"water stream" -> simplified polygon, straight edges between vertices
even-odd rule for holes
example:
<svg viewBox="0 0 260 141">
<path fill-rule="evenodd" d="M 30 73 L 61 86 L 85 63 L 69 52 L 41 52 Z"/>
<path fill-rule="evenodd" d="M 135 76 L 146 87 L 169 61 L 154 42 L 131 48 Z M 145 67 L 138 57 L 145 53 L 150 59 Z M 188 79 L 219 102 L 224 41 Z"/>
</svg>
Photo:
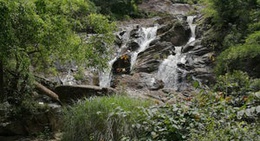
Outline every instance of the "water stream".
<svg viewBox="0 0 260 141">
<path fill-rule="evenodd" d="M 143 27 L 138 30 L 140 31 L 138 31 L 141 36 L 137 39 L 137 41 L 140 46 L 136 51 L 132 52 L 131 53 L 131 71 L 136 61 L 138 54 L 143 51 L 149 46 L 150 42 L 154 40 L 156 38 L 157 26 L 153 26 L 155 27 L 149 27 L 147 28 Z M 115 62 L 120 55 L 122 55 L 123 54 L 118 54 L 116 57 L 108 62 L 108 68 L 99 74 L 100 80 L 99 85 L 102 87 L 109 87 L 112 78 L 112 74 L 111 72 L 113 63 Z M 124 45 L 125 47 L 125 44 Z"/>
<path fill-rule="evenodd" d="M 158 79 L 161 79 L 164 83 L 164 87 L 167 88 L 173 88 L 176 90 L 177 90 L 181 89 L 182 85 L 185 85 L 185 81 L 184 80 L 186 76 L 187 71 L 178 67 L 178 64 L 185 64 L 186 62 L 186 54 L 182 54 L 181 52 L 182 48 L 181 46 L 179 47 L 175 47 L 175 55 L 170 55 L 160 64 L 157 75 Z M 191 30 L 191 36 L 187 43 L 185 44 L 188 44 L 196 40 L 196 36 L 195 31 L 196 25 L 192 23 L 195 17 L 196 16 L 188 16 L 187 18 L 187 22 Z"/>
<path fill-rule="evenodd" d="M 132 70 L 137 58 L 138 54 L 143 51 L 149 46 L 150 42 L 154 40 L 156 38 L 157 26 L 153 26 L 155 27 L 141 28 L 141 31 L 143 34 L 144 35 L 142 39 L 141 37 L 139 41 L 140 47 L 138 50 L 133 52 L 131 56 L 131 70 Z"/>
<path fill-rule="evenodd" d="M 111 80 L 112 78 L 112 74 L 111 72 L 113 63 L 116 61 L 117 57 L 116 57 L 108 62 L 108 68 L 107 68 L 102 72 L 100 72 L 99 77 L 99 85 L 102 87 L 109 87 L 110 85 Z"/>
</svg>

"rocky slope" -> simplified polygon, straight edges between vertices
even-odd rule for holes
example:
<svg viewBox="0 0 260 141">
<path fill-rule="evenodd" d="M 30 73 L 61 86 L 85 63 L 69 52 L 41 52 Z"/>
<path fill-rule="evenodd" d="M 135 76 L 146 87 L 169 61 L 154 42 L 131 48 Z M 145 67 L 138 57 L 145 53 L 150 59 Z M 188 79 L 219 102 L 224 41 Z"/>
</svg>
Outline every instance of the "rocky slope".
<svg viewBox="0 0 260 141">
<path fill-rule="evenodd" d="M 132 95 L 154 95 L 151 97 L 162 97 L 159 99 L 167 99 L 164 93 L 178 94 L 182 93 L 187 96 L 189 92 L 196 90 L 192 85 L 204 87 L 214 81 L 214 77 L 212 71 L 212 65 L 214 61 L 214 54 L 208 45 L 202 44 L 204 38 L 205 28 L 200 14 L 196 14 L 188 16 L 188 13 L 199 13 L 191 5 L 185 4 L 174 4 L 168 0 L 159 1 L 157 0 L 146 0 L 140 7 L 141 9 L 152 12 L 164 13 L 164 15 L 145 20 L 137 20 L 121 23 L 121 31 L 118 32 L 117 37 L 116 48 L 117 52 L 113 61 L 112 62 L 112 76 L 109 80 L 112 82 L 105 86 L 110 86 L 119 89 L 123 88 Z M 139 51 L 142 47 L 144 42 L 147 42 L 144 37 L 152 33 L 146 33 L 146 29 L 152 28 L 157 27 L 155 38 L 147 44 L 145 48 Z M 136 57 L 134 63 L 132 57 Z M 136 52 L 138 56 L 133 56 Z M 166 100 L 160 100 L 164 102 Z"/>
</svg>

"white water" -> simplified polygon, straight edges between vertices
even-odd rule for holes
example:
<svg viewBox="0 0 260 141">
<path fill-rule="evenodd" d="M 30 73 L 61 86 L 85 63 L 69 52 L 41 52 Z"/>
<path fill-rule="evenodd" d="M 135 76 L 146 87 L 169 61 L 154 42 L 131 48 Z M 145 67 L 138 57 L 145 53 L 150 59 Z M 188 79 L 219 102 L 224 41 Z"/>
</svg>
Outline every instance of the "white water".
<svg viewBox="0 0 260 141">
<path fill-rule="evenodd" d="M 179 76 L 178 71 L 182 71 L 182 70 L 178 68 L 177 64 L 179 63 L 183 63 L 184 64 L 186 60 L 185 57 L 181 52 L 182 47 L 175 47 L 175 55 L 172 55 L 168 56 L 168 58 L 164 60 L 160 66 L 159 65 L 158 75 L 157 75 L 159 79 L 160 79 L 165 83 L 164 87 L 167 88 L 173 88 L 177 90 L 178 88 L 177 83 L 178 85 L 178 78 Z"/>
<path fill-rule="evenodd" d="M 195 30 L 196 30 L 196 26 L 197 25 L 193 24 L 193 21 L 196 16 L 188 16 L 187 19 L 188 24 L 190 28 L 192 34 L 187 44 L 191 43 L 191 42 L 195 41 L 196 37 Z"/>
<path fill-rule="evenodd" d="M 117 57 L 115 57 L 115 58 L 109 61 L 108 64 L 108 68 L 107 68 L 102 72 L 100 72 L 99 77 L 100 78 L 99 81 L 99 85 L 102 87 L 108 87 L 110 86 L 111 78 L 112 80 L 112 75 L 111 71 L 113 63 L 117 60 Z"/>
<path fill-rule="evenodd" d="M 76 81 L 73 75 L 72 75 L 70 70 L 69 70 L 67 75 L 63 78 L 60 78 L 61 81 L 63 85 L 72 85 L 76 84 Z"/>
<path fill-rule="evenodd" d="M 138 54 L 146 49 L 151 41 L 152 41 L 156 38 L 157 26 L 153 27 L 143 28 L 140 28 L 142 36 L 142 37 L 137 40 L 140 45 L 140 48 L 136 51 L 132 52 L 131 57 L 131 70 L 133 66 L 134 65 L 137 58 Z M 112 78 L 112 74 L 111 72 L 113 63 L 115 62 L 120 55 L 119 53 L 118 56 L 108 62 L 108 68 L 102 72 L 100 72 L 99 77 L 100 77 L 99 82 L 100 80 L 99 85 L 102 87 L 109 87 Z M 124 44 L 123 46 L 125 46 Z"/>
<path fill-rule="evenodd" d="M 175 47 L 175 55 L 171 55 L 166 59 L 165 59 L 159 67 L 157 75 L 158 79 L 160 79 L 164 82 L 165 86 L 163 87 L 168 88 L 173 88 L 176 90 L 178 90 L 179 89 L 181 85 L 179 81 L 183 81 L 183 79 L 186 75 L 186 71 L 178 67 L 178 63 L 185 64 L 186 62 L 186 55 L 181 53 L 182 47 Z M 191 30 L 191 36 L 188 42 L 186 43 L 188 44 L 194 41 L 195 41 L 196 37 L 195 31 L 196 25 L 192 23 L 195 17 L 196 16 L 188 16 L 187 18 L 187 22 Z"/>
<path fill-rule="evenodd" d="M 154 27 L 142 28 L 141 27 L 141 31 L 144 35 L 144 37 L 139 40 L 140 48 L 136 51 L 134 51 L 131 55 L 131 70 L 132 70 L 137 58 L 138 54 L 143 51 L 148 47 L 151 42 L 152 41 L 156 38 L 157 28 L 159 27 L 155 26 Z"/>
</svg>

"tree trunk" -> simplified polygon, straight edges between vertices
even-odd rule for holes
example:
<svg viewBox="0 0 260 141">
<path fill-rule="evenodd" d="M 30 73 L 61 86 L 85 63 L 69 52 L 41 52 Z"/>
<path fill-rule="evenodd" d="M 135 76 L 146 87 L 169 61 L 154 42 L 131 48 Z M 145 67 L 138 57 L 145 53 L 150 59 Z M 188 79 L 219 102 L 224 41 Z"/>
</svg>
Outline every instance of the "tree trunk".
<svg viewBox="0 0 260 141">
<path fill-rule="evenodd" d="M 4 92 L 4 79 L 3 68 L 3 64 L 1 59 L 0 62 L 0 102 L 3 102 L 5 97 Z"/>
<path fill-rule="evenodd" d="M 59 99 L 58 95 L 52 91 L 41 84 L 37 82 L 34 83 L 37 89 L 41 91 L 46 95 L 50 97 L 58 102 L 62 105 L 61 101 Z"/>
</svg>

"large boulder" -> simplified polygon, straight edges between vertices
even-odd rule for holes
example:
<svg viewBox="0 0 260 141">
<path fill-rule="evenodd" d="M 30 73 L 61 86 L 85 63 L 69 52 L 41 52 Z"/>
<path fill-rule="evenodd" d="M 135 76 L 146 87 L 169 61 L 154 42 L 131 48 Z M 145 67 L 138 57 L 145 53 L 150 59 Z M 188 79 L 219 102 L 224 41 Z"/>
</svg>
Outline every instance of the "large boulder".
<svg viewBox="0 0 260 141">
<path fill-rule="evenodd" d="M 110 88 L 105 88 L 96 86 L 86 85 L 62 85 L 57 87 L 56 87 L 55 91 L 58 95 L 61 102 L 70 103 L 76 100 L 84 98 L 88 98 L 94 96 L 102 96 L 111 95 L 117 92 L 114 89 Z"/>
<path fill-rule="evenodd" d="M 171 42 L 174 46 L 181 46 L 186 44 L 190 37 L 191 32 L 189 28 L 186 27 L 180 23 L 175 24 L 171 29 L 170 29 L 165 33 L 161 35 L 161 41 Z"/>
</svg>

